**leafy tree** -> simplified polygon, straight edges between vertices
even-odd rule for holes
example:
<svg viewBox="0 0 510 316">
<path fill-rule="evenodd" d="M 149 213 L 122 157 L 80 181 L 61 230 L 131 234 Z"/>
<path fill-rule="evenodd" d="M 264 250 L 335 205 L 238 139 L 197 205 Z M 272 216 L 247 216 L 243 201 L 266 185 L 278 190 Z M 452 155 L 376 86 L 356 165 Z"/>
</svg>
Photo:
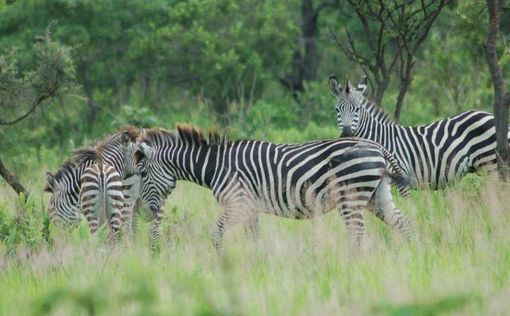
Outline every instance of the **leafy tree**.
<svg viewBox="0 0 510 316">
<path fill-rule="evenodd" d="M 14 50 L 0 56 L 0 107 L 1 111 L 0 124 L 5 126 L 14 125 L 30 116 L 47 100 L 54 97 L 66 87 L 74 77 L 74 66 L 70 54 L 70 49 L 53 40 L 48 29 L 44 36 L 38 37 L 33 45 L 34 61 L 31 66 L 35 70 L 21 73 L 18 69 Z M 22 193 L 28 197 L 28 192 L 8 169 L 0 158 L 0 174 L 18 194 Z"/>
<path fill-rule="evenodd" d="M 366 75 L 371 77 L 375 83 L 375 103 L 381 104 L 385 92 L 389 85 L 393 72 L 397 70 L 400 81 L 400 89 L 397 99 L 394 118 L 399 120 L 404 98 L 412 81 L 412 71 L 416 61 L 416 55 L 419 51 L 423 42 L 427 37 L 432 26 L 443 8 L 448 4 L 450 0 L 408 1 L 400 1 L 396 0 L 388 1 L 362 1 L 348 0 L 362 28 L 354 36 L 350 28 L 346 29 L 346 39 L 342 41 L 336 37 L 335 33 L 331 31 L 337 42 L 339 48 L 350 60 L 359 63 Z M 355 17 L 349 16 L 350 20 Z"/>
</svg>

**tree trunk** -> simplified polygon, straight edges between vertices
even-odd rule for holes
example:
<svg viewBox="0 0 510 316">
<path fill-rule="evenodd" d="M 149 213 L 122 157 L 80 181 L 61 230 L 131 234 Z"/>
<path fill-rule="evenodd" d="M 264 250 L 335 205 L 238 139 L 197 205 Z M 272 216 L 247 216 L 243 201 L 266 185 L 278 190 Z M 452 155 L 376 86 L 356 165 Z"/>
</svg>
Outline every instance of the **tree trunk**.
<svg viewBox="0 0 510 316">
<path fill-rule="evenodd" d="M 0 157 L 0 174 L 11 187 L 17 194 L 19 196 L 20 193 L 23 193 L 26 197 L 30 196 L 28 192 L 23 186 L 16 178 L 6 167 L 3 163 L 2 159 Z"/>
<path fill-rule="evenodd" d="M 407 92 L 412 81 L 412 70 L 414 63 L 414 56 L 408 52 L 401 66 L 401 77 L 400 90 L 398 95 L 397 100 L 395 111 L 394 118 L 397 122 L 400 120 L 400 117 L 404 99 Z"/>
<path fill-rule="evenodd" d="M 507 180 L 508 176 L 508 167 L 510 164 L 510 150 L 508 142 L 508 119 L 510 100 L 510 96 L 506 90 L 504 80 L 498 60 L 497 47 L 497 41 L 500 24 L 500 16 L 501 2 L 497 0 L 487 0 L 488 11 L 489 15 L 488 32 L 486 43 L 484 48 L 493 84 L 495 100 L 494 101 L 494 112 L 496 129 L 497 143 L 496 151 L 498 156 L 498 169 L 501 180 Z"/>
<path fill-rule="evenodd" d="M 376 91 L 374 97 L 374 102 L 381 107 L 382 107 L 382 102 L 385 91 L 387 88 L 390 82 L 390 76 L 389 72 L 385 74 L 384 74 L 383 78 L 381 82 L 377 82 L 377 86 Z"/>
<path fill-rule="evenodd" d="M 312 0 L 303 0 L 301 9 L 303 22 L 302 29 L 302 34 L 304 41 L 303 77 L 302 80 L 308 81 L 317 80 L 318 57 L 317 46 L 316 40 L 318 35 L 318 27 L 317 23 L 318 17 L 318 12 L 314 9 Z"/>
<path fill-rule="evenodd" d="M 318 25 L 317 24 L 319 12 L 313 7 L 313 0 L 302 0 L 301 7 L 301 15 L 302 21 L 301 34 L 302 40 L 298 40 L 296 44 L 296 48 L 293 54 L 292 58 L 290 74 L 279 81 L 286 87 L 286 88 L 293 92 L 300 92 L 304 90 L 304 81 L 311 81 L 317 79 L 317 70 L 319 62 L 319 59 L 317 47 Z"/>
</svg>

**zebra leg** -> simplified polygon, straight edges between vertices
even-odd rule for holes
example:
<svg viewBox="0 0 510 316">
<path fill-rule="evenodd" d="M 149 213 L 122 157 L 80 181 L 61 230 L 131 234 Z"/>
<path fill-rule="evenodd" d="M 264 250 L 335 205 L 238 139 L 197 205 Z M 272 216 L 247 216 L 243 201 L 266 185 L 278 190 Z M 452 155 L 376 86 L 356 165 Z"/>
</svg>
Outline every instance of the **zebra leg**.
<svg viewBox="0 0 510 316">
<path fill-rule="evenodd" d="M 253 236 L 258 236 L 258 218 L 256 213 L 249 203 L 241 202 L 242 203 L 237 202 L 224 207 L 225 211 L 219 216 L 214 227 L 211 232 L 211 239 L 215 248 L 218 253 L 221 253 L 223 248 L 223 236 L 226 230 L 241 224 L 245 226 L 245 232 L 249 232 Z"/>
<path fill-rule="evenodd" d="M 133 225 L 132 227 L 133 219 L 133 214 L 134 208 L 136 203 L 132 203 L 132 201 L 126 199 L 123 204 L 122 209 L 120 214 L 124 232 L 128 243 L 132 244 L 133 240 Z"/>
<path fill-rule="evenodd" d="M 160 232 L 160 228 L 164 213 L 163 209 L 163 205 L 161 205 L 161 206 L 155 213 L 153 210 L 153 217 L 151 222 L 150 235 L 150 248 L 151 252 L 156 253 L 158 253 L 160 249 L 159 244 Z"/>
<path fill-rule="evenodd" d="M 375 206 L 374 214 L 380 219 L 397 231 L 408 241 L 412 240 L 414 236 L 414 226 L 411 220 L 404 215 L 395 205 L 392 198 L 390 187 L 390 179 L 387 177 L 383 177 L 376 190 L 375 195 L 374 208 Z"/>
<path fill-rule="evenodd" d="M 218 253 L 221 253 L 223 246 L 222 240 L 223 238 L 224 233 L 227 227 L 230 222 L 230 216 L 228 211 L 224 211 L 218 218 L 215 226 L 212 230 L 210 236 L 211 239 L 214 247 Z"/>
<path fill-rule="evenodd" d="M 121 214 L 120 208 L 118 208 L 114 211 L 110 213 L 109 219 L 110 233 L 109 231 L 108 241 L 110 245 L 114 245 L 117 243 L 121 224 L 121 217 L 120 212 Z"/>
<path fill-rule="evenodd" d="M 121 214 L 122 221 L 128 243 L 132 244 L 133 240 L 133 213 L 140 195 L 140 177 L 135 175 L 128 178 L 122 180 L 122 191 L 124 198 L 124 202 Z"/>
<path fill-rule="evenodd" d="M 348 205 L 351 204 L 347 201 L 341 203 L 341 215 L 345 223 L 346 227 L 351 239 L 352 244 L 357 248 L 361 247 L 364 237 L 366 229 L 364 223 L 362 211 L 363 211 L 364 207 L 357 205 Z"/>
<path fill-rule="evenodd" d="M 95 207 L 97 204 L 98 197 L 93 195 L 89 195 L 85 194 L 83 190 L 80 194 L 80 201 L 82 210 L 85 217 L 88 223 L 90 233 L 95 233 L 99 226 L 99 210 L 95 209 Z"/>
<path fill-rule="evenodd" d="M 260 235 L 259 220 L 257 214 L 254 214 L 253 218 L 249 219 L 245 225 L 244 224 L 245 234 L 249 240 L 253 240 L 255 241 L 259 239 Z"/>
<path fill-rule="evenodd" d="M 95 233 L 97 230 L 99 226 L 99 219 L 96 215 L 91 208 L 84 208 L 83 210 L 85 218 L 87 219 L 88 224 L 90 233 Z"/>
</svg>

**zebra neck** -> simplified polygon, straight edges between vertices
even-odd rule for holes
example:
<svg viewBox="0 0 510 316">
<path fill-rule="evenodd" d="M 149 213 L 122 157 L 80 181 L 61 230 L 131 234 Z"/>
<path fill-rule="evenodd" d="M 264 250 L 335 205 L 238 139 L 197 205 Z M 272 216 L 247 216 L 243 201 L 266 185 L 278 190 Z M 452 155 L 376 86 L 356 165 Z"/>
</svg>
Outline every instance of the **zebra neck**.
<svg viewBox="0 0 510 316">
<path fill-rule="evenodd" d="M 113 166 L 116 170 L 121 176 L 122 179 L 126 176 L 124 170 L 124 160 L 120 153 L 114 154 L 116 153 L 112 153 L 110 154 L 106 153 L 101 157 L 102 162 L 107 164 Z"/>
<path fill-rule="evenodd" d="M 192 182 L 208 188 L 210 187 L 213 177 L 215 176 L 216 164 L 218 153 L 215 146 L 202 145 L 197 147 L 191 147 L 175 151 L 172 155 L 172 152 L 167 158 L 170 163 L 168 164 L 176 180 L 183 180 Z"/>
<path fill-rule="evenodd" d="M 405 133 L 406 128 L 393 122 L 380 122 L 376 120 L 371 116 L 368 115 L 365 120 L 361 123 L 354 136 L 373 141 L 381 145 L 392 154 L 393 154 L 400 164 L 403 169 L 408 173 L 411 171 L 409 158 L 402 149 L 400 143 L 401 143 L 400 138 L 402 133 Z"/>
</svg>

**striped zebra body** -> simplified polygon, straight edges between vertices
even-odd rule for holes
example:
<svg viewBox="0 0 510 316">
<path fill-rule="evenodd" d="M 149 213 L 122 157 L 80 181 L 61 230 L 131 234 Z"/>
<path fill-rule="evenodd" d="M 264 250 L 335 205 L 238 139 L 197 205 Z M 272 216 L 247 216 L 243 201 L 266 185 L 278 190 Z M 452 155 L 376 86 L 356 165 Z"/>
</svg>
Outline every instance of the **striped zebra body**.
<svg viewBox="0 0 510 316">
<path fill-rule="evenodd" d="M 106 138 L 94 147 L 76 151 L 73 155 L 56 173 L 54 178 L 48 171 L 46 191 L 52 193 L 48 210 L 50 218 L 56 218 L 66 223 L 75 223 L 79 220 L 81 212 L 79 195 L 85 170 L 93 164 L 108 166 L 115 170 L 122 180 L 122 186 L 115 195 L 124 197 L 121 212 L 121 218 L 126 228 L 128 238 L 132 238 L 132 212 L 140 193 L 140 178 L 136 173 L 135 167 L 132 162 L 133 151 L 136 147 L 135 142 L 138 132 L 130 129 L 121 131 Z M 90 178 L 88 185 L 93 185 L 92 180 L 98 181 L 102 178 Z M 105 196 L 97 201 L 104 200 Z M 93 207 L 99 209 L 99 205 Z M 101 185 L 96 182 L 96 186 Z"/>
<path fill-rule="evenodd" d="M 103 163 L 100 161 L 91 165 L 85 169 L 81 177 L 80 200 L 81 209 L 88 222 L 90 231 L 94 233 L 101 224 L 107 222 L 110 227 L 110 241 L 116 241 L 121 224 L 121 212 L 124 205 L 124 197 L 122 193 L 122 187 L 121 176 L 113 166 Z"/>
<path fill-rule="evenodd" d="M 469 111 L 426 125 L 414 127 L 404 127 L 395 122 L 377 105 L 363 96 L 366 85 L 366 78 L 355 88 L 348 82 L 343 92 L 340 87 L 336 78 L 332 77 L 330 81 L 330 90 L 338 98 L 337 109 L 337 119 L 342 138 L 354 136 L 377 142 L 393 154 L 407 174 L 413 181 L 415 186 L 422 187 L 439 188 L 471 172 L 475 172 L 483 168 L 493 170 L 496 166 L 496 138 L 494 117 L 490 113 L 479 111 Z"/>
<path fill-rule="evenodd" d="M 229 227 L 242 223 L 249 231 L 258 231 L 258 213 L 262 212 L 288 218 L 307 219 L 336 209 L 340 211 L 353 238 L 359 242 L 364 234 L 364 226 L 362 210 L 366 209 L 370 200 L 375 200 L 376 215 L 409 238 L 412 231 L 412 225 L 393 204 L 389 186 L 391 180 L 386 167 L 388 163 L 378 145 L 352 139 L 319 141 L 300 144 L 276 144 L 252 140 L 231 142 L 215 142 L 218 138 L 212 134 L 207 141 L 198 130 L 187 126 L 178 126 L 178 131 L 148 130 L 141 140 L 140 150 L 134 156 L 142 177 L 141 201 L 154 212 L 152 243 L 156 242 L 159 235 L 159 227 L 162 217 L 162 203 L 175 187 L 176 180 L 187 180 L 211 189 L 224 211 L 218 219 L 212 235 L 215 248 L 220 249 L 223 232 Z"/>
<path fill-rule="evenodd" d="M 79 198 L 79 194 L 81 186 L 81 178 L 85 169 L 96 162 L 96 154 L 94 150 L 90 148 L 84 148 L 75 151 L 70 159 L 66 161 L 54 175 L 49 172 L 46 173 L 47 179 L 44 191 L 51 193 L 48 208 L 48 216 L 52 221 L 61 223 L 66 226 L 73 226 L 78 224 L 81 220 L 81 213 Z"/>
</svg>

